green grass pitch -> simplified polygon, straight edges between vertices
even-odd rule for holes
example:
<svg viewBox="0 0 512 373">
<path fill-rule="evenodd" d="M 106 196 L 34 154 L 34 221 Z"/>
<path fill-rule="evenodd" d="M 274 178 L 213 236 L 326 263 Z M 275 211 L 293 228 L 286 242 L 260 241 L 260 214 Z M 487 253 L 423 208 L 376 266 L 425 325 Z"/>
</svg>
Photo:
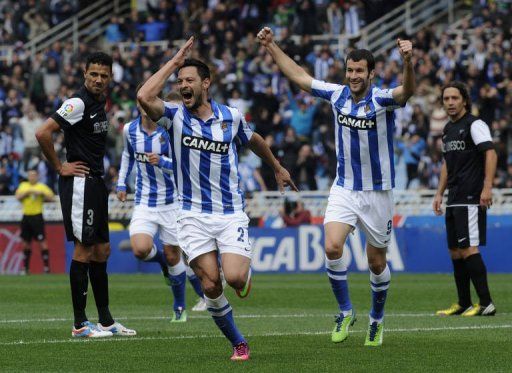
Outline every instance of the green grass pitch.
<svg viewBox="0 0 512 373">
<path fill-rule="evenodd" d="M 449 305 L 456 299 L 452 275 L 416 275 L 394 274 L 386 306 L 384 345 L 379 348 L 363 347 L 370 303 L 369 277 L 363 274 L 350 274 L 349 281 L 352 301 L 358 313 L 358 319 L 345 343 L 332 344 L 330 338 L 336 306 L 326 275 L 316 274 L 287 275 L 269 275 L 255 274 L 251 296 L 243 300 L 237 298 L 232 289 L 225 289 L 233 308 L 238 326 L 251 346 L 251 360 L 247 362 L 230 362 L 231 346 L 221 335 L 206 312 L 198 313 L 189 311 L 189 320 L 182 324 L 170 324 L 171 296 L 160 275 L 110 275 L 110 295 L 111 311 L 116 319 L 139 333 L 137 337 L 94 340 L 71 340 L 72 312 L 68 277 L 64 275 L 14 277 L 0 275 L 0 372 L 42 371 L 177 372 L 225 372 L 230 371 L 275 372 L 445 372 L 510 371 L 512 359 L 512 275 L 489 275 L 489 284 L 499 314 L 494 317 L 461 318 L 455 317 L 440 318 L 433 316 L 435 310 Z M 97 318 L 91 290 L 88 302 L 88 316 L 92 322 Z M 190 309 L 197 298 L 189 286 L 187 304 Z"/>
</svg>

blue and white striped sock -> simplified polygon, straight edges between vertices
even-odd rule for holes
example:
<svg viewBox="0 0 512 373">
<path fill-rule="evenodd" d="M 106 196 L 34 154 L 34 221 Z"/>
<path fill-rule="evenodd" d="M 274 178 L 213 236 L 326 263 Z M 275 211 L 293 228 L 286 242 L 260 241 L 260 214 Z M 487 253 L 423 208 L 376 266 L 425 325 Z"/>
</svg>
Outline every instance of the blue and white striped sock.
<svg viewBox="0 0 512 373">
<path fill-rule="evenodd" d="M 207 308 L 218 327 L 234 347 L 240 343 L 246 341 L 238 330 L 235 324 L 231 307 L 223 292 L 218 298 L 214 299 L 208 298 L 205 294 L 204 298 L 206 302 Z"/>
<path fill-rule="evenodd" d="M 372 307 L 370 313 L 370 323 L 376 321 L 380 323 L 383 319 L 384 315 L 384 308 L 391 277 L 391 274 L 388 266 L 386 266 L 382 273 L 378 275 L 374 274 L 370 269 L 370 281 L 372 296 Z"/>
<path fill-rule="evenodd" d="M 326 257 L 326 269 L 332 289 L 338 303 L 340 311 L 345 315 L 351 314 L 352 310 L 352 305 L 350 300 L 348 288 L 347 273 L 347 267 L 343 260 L 343 258 L 341 257 L 337 259 L 331 260 Z"/>
<path fill-rule="evenodd" d="M 151 250 L 148 254 L 143 260 L 143 261 L 148 262 L 154 262 L 158 263 L 164 272 L 166 272 L 165 271 L 167 267 L 167 262 L 163 253 L 160 249 L 159 251 L 154 243 L 151 249 Z"/>
<path fill-rule="evenodd" d="M 171 281 L 171 289 L 174 296 L 174 300 L 173 309 L 176 310 L 179 308 L 185 309 L 185 298 L 186 276 L 186 266 L 181 258 L 179 263 L 174 266 L 169 266 L 169 277 Z"/>
</svg>

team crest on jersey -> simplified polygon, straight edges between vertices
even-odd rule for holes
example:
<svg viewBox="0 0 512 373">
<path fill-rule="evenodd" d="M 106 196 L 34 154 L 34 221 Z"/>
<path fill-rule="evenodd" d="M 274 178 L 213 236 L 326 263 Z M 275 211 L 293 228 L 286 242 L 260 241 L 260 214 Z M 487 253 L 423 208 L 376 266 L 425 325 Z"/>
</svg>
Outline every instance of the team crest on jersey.
<svg viewBox="0 0 512 373">
<path fill-rule="evenodd" d="M 182 144 L 186 147 L 198 150 L 206 151 L 211 153 L 222 154 L 227 154 L 229 149 L 230 144 L 226 142 L 221 142 L 193 136 L 188 135 L 184 135 L 182 138 Z"/>
<path fill-rule="evenodd" d="M 365 113 L 369 113 L 371 110 L 370 106 L 367 104 L 366 104 L 364 108 Z"/>
<path fill-rule="evenodd" d="M 165 138 L 162 136 L 161 135 L 159 140 L 161 144 L 164 144 L 165 142 Z"/>
<path fill-rule="evenodd" d="M 359 118 L 354 116 L 342 114 L 338 112 L 337 117 L 338 124 L 346 127 L 353 128 L 359 130 L 371 130 L 376 129 L 376 122 L 375 117 L 371 118 Z"/>
<path fill-rule="evenodd" d="M 228 127 L 228 126 L 227 122 L 222 122 L 221 125 L 221 129 L 224 131 L 226 131 Z"/>
</svg>

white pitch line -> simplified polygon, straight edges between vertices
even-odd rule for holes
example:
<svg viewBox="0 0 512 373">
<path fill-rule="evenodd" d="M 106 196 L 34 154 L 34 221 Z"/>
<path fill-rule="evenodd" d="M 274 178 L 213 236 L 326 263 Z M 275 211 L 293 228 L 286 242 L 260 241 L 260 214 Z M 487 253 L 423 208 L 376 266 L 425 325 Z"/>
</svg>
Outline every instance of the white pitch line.
<svg viewBox="0 0 512 373">
<path fill-rule="evenodd" d="M 240 314 L 235 314 L 235 319 L 254 319 L 277 318 L 297 318 L 320 317 L 331 317 L 335 316 L 335 312 L 331 313 L 319 314 Z M 24 323 L 39 322 L 62 322 L 73 321 L 73 318 L 41 318 L 39 319 L 6 319 L 0 320 L 0 324 Z M 436 317 L 443 319 L 444 317 L 437 316 L 433 313 L 392 313 L 384 315 L 387 318 L 392 317 Z M 136 320 L 166 320 L 170 318 L 170 316 L 132 316 L 128 317 L 117 317 L 114 319 L 127 321 Z M 211 315 L 202 315 L 198 314 L 190 315 L 189 313 L 189 318 L 194 319 L 210 319 Z M 509 315 L 509 313 L 499 313 L 499 315 Z"/>
<path fill-rule="evenodd" d="M 6 342 L 0 343 L 0 346 L 19 346 L 28 345 L 51 344 L 74 343 L 114 342 L 127 342 L 150 341 L 182 340 L 187 339 L 210 338 L 225 338 L 221 335 L 217 334 L 202 334 L 200 335 L 188 335 L 164 337 L 140 337 L 136 336 L 132 337 L 105 338 L 95 339 L 65 339 L 57 340 L 21 341 Z M 512 324 L 506 324 L 502 325 L 479 325 L 471 326 L 449 327 L 421 328 L 405 328 L 385 329 L 386 333 L 400 333 L 427 332 L 453 330 L 473 330 L 496 329 L 507 329 L 512 328 Z M 258 334 L 247 334 L 247 338 L 254 337 L 304 336 L 327 335 L 332 332 L 329 331 L 312 331 L 308 332 L 274 332 Z M 365 333 L 365 330 L 356 330 L 352 329 L 351 333 Z"/>
</svg>

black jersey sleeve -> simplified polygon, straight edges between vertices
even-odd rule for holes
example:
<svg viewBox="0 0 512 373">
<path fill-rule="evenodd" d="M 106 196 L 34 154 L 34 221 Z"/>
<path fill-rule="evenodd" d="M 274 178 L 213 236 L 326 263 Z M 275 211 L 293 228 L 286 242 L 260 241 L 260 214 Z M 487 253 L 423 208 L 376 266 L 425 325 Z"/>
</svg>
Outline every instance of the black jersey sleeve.
<svg viewBox="0 0 512 373">
<path fill-rule="evenodd" d="M 77 97 L 73 97 L 65 101 L 61 106 L 55 113 L 51 115 L 51 118 L 55 120 L 63 130 L 68 129 L 80 122 L 81 122 L 83 117 L 85 108 L 85 104 L 82 99 Z"/>
</svg>

